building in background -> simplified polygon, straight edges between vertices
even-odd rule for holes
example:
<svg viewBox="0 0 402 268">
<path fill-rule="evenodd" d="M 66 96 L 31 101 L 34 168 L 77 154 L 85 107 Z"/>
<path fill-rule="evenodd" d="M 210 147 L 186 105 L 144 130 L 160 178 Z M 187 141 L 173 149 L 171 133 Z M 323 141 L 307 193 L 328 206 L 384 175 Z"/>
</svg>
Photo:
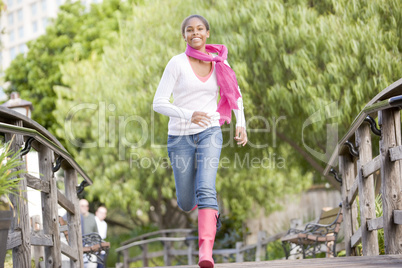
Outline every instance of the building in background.
<svg viewBox="0 0 402 268">
<path fill-rule="evenodd" d="M 4 32 L 0 37 L 1 42 L 0 55 L 0 73 L 3 77 L 4 70 L 9 66 L 11 62 L 18 54 L 27 52 L 27 42 L 35 39 L 46 32 L 46 28 L 49 22 L 50 23 L 52 18 L 56 18 L 60 5 L 64 4 L 67 0 L 3 0 L 6 6 L 6 10 L 2 14 L 0 21 L 0 27 Z M 89 10 L 91 4 L 100 2 L 103 0 L 80 0 Z"/>
</svg>

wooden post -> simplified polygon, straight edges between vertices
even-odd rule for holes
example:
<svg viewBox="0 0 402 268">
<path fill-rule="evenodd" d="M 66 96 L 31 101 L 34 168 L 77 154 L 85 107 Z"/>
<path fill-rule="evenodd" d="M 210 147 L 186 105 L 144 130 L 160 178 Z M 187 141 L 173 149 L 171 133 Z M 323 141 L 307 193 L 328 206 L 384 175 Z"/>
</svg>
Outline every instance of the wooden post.
<svg viewBox="0 0 402 268">
<path fill-rule="evenodd" d="M 17 197 L 13 195 L 10 195 L 10 199 L 15 209 L 15 217 L 14 217 L 10 227 L 11 233 L 18 229 L 21 233 L 21 245 L 13 248 L 12 252 L 13 260 L 13 267 L 31 267 L 30 228 L 28 207 L 27 200 L 28 202 L 27 191 L 27 182 L 25 178 L 19 182 L 19 188 L 21 191 L 20 196 L 22 197 Z M 11 147 L 10 147 L 12 151 L 16 152 L 21 148 L 24 143 L 23 136 L 20 135 L 6 134 L 5 137 L 6 142 L 13 140 Z M 23 126 L 23 122 L 19 120 L 15 121 L 14 125 L 21 127 Z M 25 169 L 23 164 L 22 166 L 18 167 L 18 170 Z"/>
<path fill-rule="evenodd" d="M 361 166 L 372 160 L 372 148 L 370 130 L 370 126 L 367 124 L 362 124 L 355 133 L 356 144 L 359 148 L 359 159 L 357 167 L 358 177 L 359 200 L 360 206 L 360 214 L 362 235 L 362 239 L 363 256 L 375 256 L 379 254 L 377 231 L 368 231 L 367 224 L 367 220 L 376 218 L 375 203 L 375 188 L 373 175 L 368 176 L 366 179 L 362 174 Z"/>
<path fill-rule="evenodd" d="M 188 240 L 188 248 L 187 253 L 188 265 L 193 265 L 194 261 L 193 255 L 194 247 L 194 240 Z"/>
<path fill-rule="evenodd" d="M 170 258 L 170 254 L 169 256 L 170 252 L 171 242 L 169 241 L 165 241 L 163 242 L 164 248 L 164 264 L 165 266 L 169 266 L 171 265 Z"/>
<path fill-rule="evenodd" d="M 69 244 L 71 248 L 77 251 L 78 255 L 78 261 L 70 260 L 70 268 L 77 268 L 84 267 L 83 260 L 83 253 L 82 236 L 81 223 L 79 203 L 76 190 L 77 180 L 77 172 L 73 169 L 66 169 L 64 181 L 65 185 L 65 196 L 74 204 L 74 208 L 75 214 L 67 213 L 68 230 L 69 238 Z"/>
<path fill-rule="evenodd" d="M 380 171 L 378 171 L 373 174 L 374 178 L 375 186 L 375 194 L 376 198 L 380 193 L 381 195 L 381 175 Z"/>
<path fill-rule="evenodd" d="M 382 117 L 382 126 L 380 146 L 381 158 L 381 170 L 382 186 L 383 220 L 385 252 L 387 254 L 402 254 L 402 245 L 401 241 L 402 233 L 402 225 L 398 225 L 394 224 L 393 215 L 393 211 L 402 209 L 401 176 L 401 165 L 400 161 L 391 162 L 389 154 L 389 149 L 401 145 L 401 134 L 400 113 L 399 109 L 388 109 L 380 112 Z"/>
<path fill-rule="evenodd" d="M 343 217 L 345 237 L 344 236 L 346 256 L 354 255 L 354 251 L 352 251 L 351 242 L 351 238 L 353 234 L 353 224 L 352 215 L 353 211 L 351 207 L 347 198 L 354 181 L 355 177 L 354 165 L 352 156 L 349 154 L 339 155 L 339 169 L 342 179 L 342 189 L 341 187 L 342 195 L 342 203 Z"/>
<path fill-rule="evenodd" d="M 142 256 L 143 266 L 146 267 L 148 266 L 148 244 L 144 244 L 140 247 L 142 247 Z"/>
<path fill-rule="evenodd" d="M 354 234 L 359 231 L 358 214 L 358 210 L 357 201 L 356 199 L 350 204 L 351 208 L 352 224 L 352 233 Z M 357 164 L 355 160 L 354 163 L 354 178 L 350 187 L 352 187 L 357 173 Z M 352 249 L 352 254 L 353 256 L 357 256 L 361 254 L 360 253 L 357 247 L 353 248 Z"/>
<path fill-rule="evenodd" d="M 255 261 L 257 262 L 262 261 L 260 260 L 265 257 L 262 256 L 265 256 L 265 252 L 261 249 L 263 249 L 263 244 L 262 246 L 263 241 L 266 237 L 266 232 L 264 231 L 259 231 L 258 234 L 258 239 L 256 249 L 256 256 Z"/>
<path fill-rule="evenodd" d="M 33 246 L 33 248 L 31 252 L 35 265 L 35 267 L 40 267 L 40 261 L 39 261 L 41 257 L 44 259 L 44 246 Z M 43 230 L 40 215 L 35 215 L 31 217 L 31 231 L 35 233 L 40 231 Z"/>
<path fill-rule="evenodd" d="M 39 163 L 39 168 L 40 176 L 42 180 L 49 183 L 49 193 L 42 192 L 41 195 L 42 208 L 43 226 L 44 234 L 48 234 L 53 236 L 53 246 L 45 246 L 45 268 L 57 267 L 61 267 L 61 245 L 59 228 L 57 198 L 57 187 L 56 182 L 53 176 L 52 168 L 54 157 L 52 151 L 44 145 L 40 145 L 38 153 Z"/>
<path fill-rule="evenodd" d="M 123 267 L 125 268 L 129 268 L 130 264 L 129 259 L 129 253 L 128 249 L 124 249 L 123 252 Z"/>
<path fill-rule="evenodd" d="M 240 252 L 240 250 L 243 244 L 242 242 L 236 242 L 236 262 L 243 262 L 243 254 L 244 253 Z"/>
</svg>

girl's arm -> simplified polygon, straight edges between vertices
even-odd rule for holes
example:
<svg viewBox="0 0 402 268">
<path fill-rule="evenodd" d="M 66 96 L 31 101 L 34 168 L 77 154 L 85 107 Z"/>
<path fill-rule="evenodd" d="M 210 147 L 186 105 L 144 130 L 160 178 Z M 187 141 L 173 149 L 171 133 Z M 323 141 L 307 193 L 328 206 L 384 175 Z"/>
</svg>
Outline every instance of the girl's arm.
<svg viewBox="0 0 402 268">
<path fill-rule="evenodd" d="M 244 109 L 241 91 L 239 86 L 238 88 L 241 97 L 239 97 L 237 101 L 238 109 L 234 109 L 233 111 L 235 115 L 236 119 L 236 128 L 235 135 L 234 139 L 236 140 L 238 145 L 246 146 L 244 145 L 246 145 L 248 141 L 246 129 L 246 123 L 244 113 Z M 227 64 L 230 68 L 230 66 L 226 60 L 225 59 L 225 64 Z"/>
<path fill-rule="evenodd" d="M 233 111 L 235 115 L 236 119 L 236 128 L 239 127 L 244 127 L 242 128 L 246 129 L 246 123 L 244 113 L 244 108 L 243 104 L 242 95 L 240 89 L 240 87 L 238 87 L 239 92 L 241 96 L 241 97 L 238 98 L 237 103 L 239 109 L 234 109 Z M 230 67 L 229 63 L 225 59 L 224 63 L 228 66 Z"/>
<path fill-rule="evenodd" d="M 178 107 L 170 102 L 170 98 L 175 84 L 179 76 L 179 67 L 177 62 L 173 57 L 167 65 L 165 69 L 156 92 L 154 97 L 153 104 L 153 109 L 154 111 L 170 117 L 175 117 L 182 118 L 187 120 L 191 120 L 191 119 L 194 112 L 195 111 L 179 107 Z"/>
<path fill-rule="evenodd" d="M 244 109 L 242 97 L 239 97 L 237 101 L 237 104 L 239 109 L 234 109 L 233 111 L 235 115 L 236 119 L 236 127 L 244 127 L 246 130 L 246 123 L 244 113 Z M 240 94 L 241 96 L 240 88 L 238 88 Z"/>
</svg>

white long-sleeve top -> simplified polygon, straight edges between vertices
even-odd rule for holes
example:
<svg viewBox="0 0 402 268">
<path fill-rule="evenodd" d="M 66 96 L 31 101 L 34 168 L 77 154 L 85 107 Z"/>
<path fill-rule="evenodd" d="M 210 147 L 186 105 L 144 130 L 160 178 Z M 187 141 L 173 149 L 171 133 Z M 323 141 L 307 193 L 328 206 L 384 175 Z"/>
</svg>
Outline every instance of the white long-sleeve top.
<svg viewBox="0 0 402 268">
<path fill-rule="evenodd" d="M 101 238 L 104 239 L 107 237 L 107 224 L 104 220 L 102 221 L 96 216 L 95 215 L 95 220 L 98 228 L 98 232 Z"/>
<path fill-rule="evenodd" d="M 194 73 L 189 60 L 185 53 L 183 53 L 173 57 L 168 63 L 165 69 L 154 97 L 153 104 L 154 111 L 170 117 L 168 128 L 168 135 L 190 135 L 198 133 L 206 129 L 205 128 L 191 122 L 192 114 L 196 111 L 200 111 L 205 112 L 212 117 L 211 124 L 207 127 L 215 126 L 219 126 L 220 115 L 217 111 L 217 103 L 219 95 L 219 87 L 217 83 L 215 68 L 213 63 L 212 72 L 207 80 L 204 82 Z M 245 127 L 245 121 L 242 97 L 240 97 L 237 102 L 239 109 L 234 111 L 236 119 L 236 126 L 241 126 Z M 169 101 L 173 93 L 173 104 Z"/>
</svg>

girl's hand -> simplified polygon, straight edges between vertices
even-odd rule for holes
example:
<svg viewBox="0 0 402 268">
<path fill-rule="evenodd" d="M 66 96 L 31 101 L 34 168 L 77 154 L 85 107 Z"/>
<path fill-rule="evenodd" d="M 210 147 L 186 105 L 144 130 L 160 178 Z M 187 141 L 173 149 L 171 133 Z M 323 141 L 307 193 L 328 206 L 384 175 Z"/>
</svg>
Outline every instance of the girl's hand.
<svg viewBox="0 0 402 268">
<path fill-rule="evenodd" d="M 206 128 L 211 124 L 211 117 L 206 114 L 208 113 L 197 111 L 195 111 L 192 116 L 191 121 L 191 122 L 200 126 Z"/>
<path fill-rule="evenodd" d="M 236 136 L 234 138 L 237 142 L 238 145 L 240 145 L 244 146 L 248 143 L 247 134 L 245 129 L 246 128 L 238 126 L 240 127 L 236 127 Z"/>
</svg>

